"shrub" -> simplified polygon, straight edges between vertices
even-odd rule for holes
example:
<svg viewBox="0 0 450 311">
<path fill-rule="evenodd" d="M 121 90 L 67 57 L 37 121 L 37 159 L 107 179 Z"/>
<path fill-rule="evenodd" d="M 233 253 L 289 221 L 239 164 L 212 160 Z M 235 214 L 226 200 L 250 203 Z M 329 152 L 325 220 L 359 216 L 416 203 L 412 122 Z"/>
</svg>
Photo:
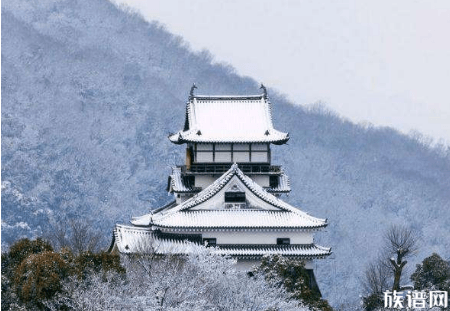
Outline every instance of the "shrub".
<svg viewBox="0 0 450 311">
<path fill-rule="evenodd" d="M 52 298 L 56 293 L 61 292 L 62 286 L 61 281 L 68 275 L 69 269 L 67 263 L 63 260 L 59 254 L 49 251 L 29 255 L 19 266 L 16 271 L 14 277 L 14 283 L 16 292 L 20 302 L 31 304 L 42 307 L 42 301 Z"/>
</svg>

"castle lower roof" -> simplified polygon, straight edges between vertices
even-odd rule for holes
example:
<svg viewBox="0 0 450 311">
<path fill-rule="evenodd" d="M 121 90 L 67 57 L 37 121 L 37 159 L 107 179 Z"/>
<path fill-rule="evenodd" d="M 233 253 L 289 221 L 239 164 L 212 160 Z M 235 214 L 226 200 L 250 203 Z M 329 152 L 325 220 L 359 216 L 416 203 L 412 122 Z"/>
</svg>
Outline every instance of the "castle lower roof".
<svg viewBox="0 0 450 311">
<path fill-rule="evenodd" d="M 121 253 L 134 253 L 138 252 L 164 255 L 169 254 L 186 255 L 193 252 L 193 245 L 200 245 L 199 242 L 192 242 L 182 236 L 178 238 L 170 238 L 164 237 L 159 231 L 155 231 L 150 228 L 143 228 L 121 225 L 116 225 L 114 232 L 115 243 Z M 295 244 L 283 245 L 261 244 L 220 244 L 210 250 L 213 252 L 222 255 L 227 255 L 243 259 L 257 259 L 265 255 L 277 254 L 289 257 L 293 257 L 306 259 L 325 258 L 331 254 L 331 248 L 323 247 L 313 243 L 309 244 Z"/>
<path fill-rule="evenodd" d="M 259 257 L 266 255 L 282 255 L 288 257 L 313 258 L 324 258 L 331 254 L 331 248 L 324 247 L 311 243 L 313 244 L 299 244 L 279 245 L 257 244 L 253 244 L 237 245 L 233 244 L 227 245 L 218 245 L 215 251 L 216 253 L 226 255 L 236 256 L 240 258 Z"/>
<path fill-rule="evenodd" d="M 284 211 L 250 210 L 208 210 L 182 211 L 168 215 L 159 219 L 153 219 L 152 225 L 163 228 L 215 229 L 238 228 L 242 229 L 246 228 L 250 229 L 263 228 L 267 229 L 272 228 L 299 229 L 311 229 L 325 227 L 326 223 L 316 221 L 300 214 Z"/>
<path fill-rule="evenodd" d="M 200 192 L 201 188 L 199 187 L 195 187 L 186 185 L 183 180 L 182 176 L 181 169 L 180 167 L 173 167 L 172 169 L 172 173 L 169 177 L 168 185 L 167 189 L 169 192 L 182 193 L 187 193 Z"/>
<path fill-rule="evenodd" d="M 290 181 L 287 175 L 283 171 L 280 175 L 279 178 L 279 182 L 278 186 L 270 188 L 267 188 L 266 190 L 271 193 L 288 193 L 291 191 L 290 182 Z"/>
</svg>

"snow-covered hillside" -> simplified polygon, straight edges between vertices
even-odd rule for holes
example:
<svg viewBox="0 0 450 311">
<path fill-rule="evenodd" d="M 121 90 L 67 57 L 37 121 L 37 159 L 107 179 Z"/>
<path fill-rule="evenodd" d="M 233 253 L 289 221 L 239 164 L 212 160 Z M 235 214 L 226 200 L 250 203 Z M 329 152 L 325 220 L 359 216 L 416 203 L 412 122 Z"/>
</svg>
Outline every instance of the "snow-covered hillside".
<svg viewBox="0 0 450 311">
<path fill-rule="evenodd" d="M 135 14 L 122 11 L 106 0 L 54 0 L 40 1 L 6 0 L 2 2 L 2 247 L 23 235 L 29 237 L 45 235 L 51 223 L 76 217 L 85 219 L 104 233 L 106 245 L 115 222 L 128 222 L 132 215 L 140 215 L 169 201 L 165 188 L 171 165 L 183 163 L 184 147 L 174 146 L 168 141 L 167 135 L 182 128 L 184 120 L 184 106 L 191 84 L 196 81 L 200 93 L 225 94 L 250 94 L 259 92 L 257 81 L 236 75 L 231 67 L 213 63 L 209 52 L 193 53 L 181 39 L 170 34 L 157 24 L 149 24 Z M 357 125 L 344 120 L 316 105 L 309 108 L 295 106 L 270 89 L 276 128 L 290 133 L 291 139 L 288 145 L 273 148 L 273 163 L 285 165 L 293 190 L 287 201 L 318 217 L 328 218 L 330 225 L 325 232 L 318 235 L 319 244 L 333 246 L 333 259 L 317 262 L 317 277 L 322 291 L 333 305 L 356 301 L 360 292 L 359 280 L 367 263 L 376 256 L 381 245 L 383 232 L 391 223 L 404 223 L 417 230 L 422 238 L 420 250 L 409 267 L 435 252 L 446 258 L 450 258 L 450 152 L 444 145 L 431 148 L 421 136 L 407 137 L 391 129 Z"/>
</svg>

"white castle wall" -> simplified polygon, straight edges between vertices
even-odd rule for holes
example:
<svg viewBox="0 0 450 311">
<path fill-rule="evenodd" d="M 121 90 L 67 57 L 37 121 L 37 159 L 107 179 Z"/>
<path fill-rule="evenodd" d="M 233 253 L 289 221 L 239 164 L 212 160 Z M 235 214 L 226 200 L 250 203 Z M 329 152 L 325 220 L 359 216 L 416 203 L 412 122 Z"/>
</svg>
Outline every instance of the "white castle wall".
<svg viewBox="0 0 450 311">
<path fill-rule="evenodd" d="M 248 175 L 249 177 L 259 185 L 262 187 L 269 187 L 269 176 L 267 175 Z"/>
<path fill-rule="evenodd" d="M 203 238 L 217 238 L 216 243 L 219 244 L 272 244 L 272 245 L 277 243 L 277 238 L 290 238 L 290 244 L 309 244 L 313 243 L 313 234 L 310 232 L 282 232 L 274 231 L 270 232 L 252 231 L 243 232 L 221 231 L 212 231 L 210 232 L 203 232 L 202 235 Z"/>
</svg>

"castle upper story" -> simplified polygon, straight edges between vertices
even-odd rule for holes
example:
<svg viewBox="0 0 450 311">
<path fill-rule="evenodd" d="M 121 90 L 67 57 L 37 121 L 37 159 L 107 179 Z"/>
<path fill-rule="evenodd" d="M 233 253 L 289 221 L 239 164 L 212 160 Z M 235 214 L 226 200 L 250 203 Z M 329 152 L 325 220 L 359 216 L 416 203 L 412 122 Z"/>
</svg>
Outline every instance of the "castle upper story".
<svg viewBox="0 0 450 311">
<path fill-rule="evenodd" d="M 178 202 L 184 201 L 208 186 L 229 169 L 233 163 L 237 163 L 244 173 L 269 192 L 277 196 L 290 191 L 289 179 L 280 166 L 271 164 L 271 144 L 280 145 L 287 143 L 290 135 L 274 128 L 272 118 L 272 106 L 265 87 L 261 84 L 262 94 L 254 95 L 236 96 L 198 95 L 194 94 L 195 84 L 191 89 L 189 99 L 186 104 L 185 120 L 183 129 L 169 136 L 169 140 L 174 144 L 186 144 L 186 157 L 185 164 L 174 167 L 168 181 L 167 190 L 175 195 Z"/>
</svg>

